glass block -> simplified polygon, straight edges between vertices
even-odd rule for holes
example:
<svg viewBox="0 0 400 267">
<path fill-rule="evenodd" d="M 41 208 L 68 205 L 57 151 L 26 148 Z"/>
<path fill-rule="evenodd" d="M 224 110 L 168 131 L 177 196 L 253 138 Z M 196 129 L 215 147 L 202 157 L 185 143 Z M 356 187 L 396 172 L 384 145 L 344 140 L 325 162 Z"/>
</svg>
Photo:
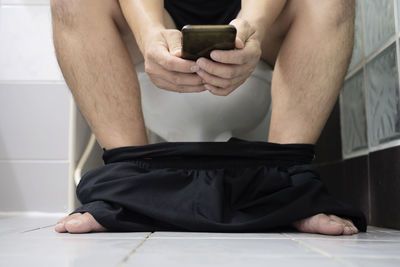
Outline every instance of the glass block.
<svg viewBox="0 0 400 267">
<path fill-rule="evenodd" d="M 363 6 L 364 35 L 365 43 L 365 53 L 367 56 L 378 49 L 381 46 L 391 37 L 395 34 L 394 6 L 394 0 L 364 0 L 362 4 Z"/>
<path fill-rule="evenodd" d="M 400 32 L 400 0 L 397 0 L 397 8 L 398 12 L 397 10 L 398 24 L 398 28 Z"/>
<path fill-rule="evenodd" d="M 355 66 L 359 64 L 363 58 L 362 41 L 361 12 L 361 0 L 356 0 L 355 21 L 355 29 L 354 44 L 352 57 L 351 62 L 349 68 L 349 70 L 353 69 L 354 67 Z"/>
<path fill-rule="evenodd" d="M 394 43 L 378 55 L 366 65 L 366 85 L 368 100 L 368 104 L 367 108 L 369 117 L 368 124 L 370 145 L 375 146 L 381 143 L 400 137 L 400 110 L 399 87 L 398 73 L 396 51 L 396 44 Z"/>
<path fill-rule="evenodd" d="M 368 147 L 367 136 L 367 124 L 365 106 L 365 100 L 363 86 L 363 70 L 358 71 L 358 72 L 345 82 L 342 92 L 342 111 L 341 115 L 342 121 L 342 140 L 343 151 L 345 155 L 358 150 Z"/>
</svg>

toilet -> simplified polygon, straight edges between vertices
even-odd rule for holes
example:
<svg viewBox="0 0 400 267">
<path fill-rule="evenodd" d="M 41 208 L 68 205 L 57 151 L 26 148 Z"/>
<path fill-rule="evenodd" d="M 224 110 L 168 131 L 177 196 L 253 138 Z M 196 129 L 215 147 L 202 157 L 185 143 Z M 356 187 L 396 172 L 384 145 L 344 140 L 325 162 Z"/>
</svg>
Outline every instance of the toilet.
<svg viewBox="0 0 400 267">
<path fill-rule="evenodd" d="M 144 62 L 135 66 L 138 76 L 141 89 L 141 99 L 145 124 L 149 134 L 149 143 L 182 141 L 183 142 L 209 141 L 213 142 L 226 141 L 231 137 L 235 137 L 255 141 L 267 141 L 271 108 L 271 97 L 270 93 L 272 74 L 272 68 L 263 61 L 259 61 L 252 75 L 239 87 L 227 96 L 217 96 L 207 91 L 196 93 L 181 93 L 160 89 L 153 84 L 144 69 Z"/>
</svg>

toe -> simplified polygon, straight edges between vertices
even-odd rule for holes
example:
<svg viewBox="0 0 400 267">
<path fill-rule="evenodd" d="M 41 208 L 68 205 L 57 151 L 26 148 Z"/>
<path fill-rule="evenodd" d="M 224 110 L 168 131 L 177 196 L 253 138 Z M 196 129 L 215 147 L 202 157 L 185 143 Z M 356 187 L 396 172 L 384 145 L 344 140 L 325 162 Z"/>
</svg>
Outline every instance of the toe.
<svg viewBox="0 0 400 267">
<path fill-rule="evenodd" d="M 343 231 L 344 225 L 332 219 L 328 216 L 325 214 L 321 213 L 297 222 L 294 225 L 300 232 L 315 233 L 331 235 L 339 235 L 343 233 Z"/>
<path fill-rule="evenodd" d="M 86 213 L 82 214 L 81 213 L 79 217 L 74 218 L 70 220 L 65 223 L 65 226 L 68 232 L 73 233 L 83 233 L 94 232 L 105 231 L 105 228 L 100 225 L 94 218 L 91 214 L 86 212 Z"/>
<path fill-rule="evenodd" d="M 66 228 L 65 227 L 64 222 L 60 222 L 56 224 L 54 228 L 56 232 L 63 233 L 67 232 Z"/>
<path fill-rule="evenodd" d="M 66 230 L 70 233 L 81 233 L 88 232 L 90 231 L 90 227 L 89 223 L 85 220 L 81 220 L 84 219 L 83 214 L 80 214 L 80 215 L 70 219 L 65 222 L 65 226 Z"/>
<path fill-rule="evenodd" d="M 65 221 L 78 216 L 82 214 L 80 213 L 75 213 L 64 217 L 61 219 L 57 221 L 57 224 L 65 222 Z"/>
<path fill-rule="evenodd" d="M 78 217 L 82 214 L 78 213 L 73 213 L 75 214 L 69 215 L 64 217 L 58 221 L 54 228 L 56 232 L 62 233 L 67 232 L 67 230 L 65 226 L 65 223 L 70 220 L 74 218 Z"/>
<path fill-rule="evenodd" d="M 334 215 L 330 215 L 329 217 L 333 220 L 343 225 L 344 226 L 343 230 L 343 234 L 346 235 L 350 235 L 358 233 L 358 229 L 356 228 L 351 220 L 345 219 L 339 217 Z"/>
<path fill-rule="evenodd" d="M 317 232 L 321 234 L 332 235 L 339 235 L 343 234 L 344 228 L 345 225 L 339 221 L 333 219 L 326 215 L 322 217 L 317 218 L 319 219 L 316 223 L 316 228 Z"/>
</svg>

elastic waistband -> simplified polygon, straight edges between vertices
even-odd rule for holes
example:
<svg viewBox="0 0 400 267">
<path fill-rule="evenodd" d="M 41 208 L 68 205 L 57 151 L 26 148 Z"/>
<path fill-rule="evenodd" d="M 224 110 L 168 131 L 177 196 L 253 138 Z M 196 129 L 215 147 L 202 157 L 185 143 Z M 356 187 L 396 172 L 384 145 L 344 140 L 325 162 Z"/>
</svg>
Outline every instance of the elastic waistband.
<svg viewBox="0 0 400 267">
<path fill-rule="evenodd" d="M 139 146 L 129 146 L 114 148 L 109 150 L 103 149 L 103 159 L 105 164 L 128 161 L 135 162 L 141 161 L 147 164 L 151 163 L 158 166 L 165 165 L 174 165 L 178 166 L 189 165 L 199 165 L 199 161 L 203 165 L 217 165 L 223 162 L 223 164 L 256 164 L 254 163 L 274 164 L 277 162 L 283 162 L 301 164 L 307 164 L 311 163 L 314 157 L 314 144 L 281 144 L 258 141 L 249 141 L 233 137 L 225 142 L 164 142 Z"/>
</svg>

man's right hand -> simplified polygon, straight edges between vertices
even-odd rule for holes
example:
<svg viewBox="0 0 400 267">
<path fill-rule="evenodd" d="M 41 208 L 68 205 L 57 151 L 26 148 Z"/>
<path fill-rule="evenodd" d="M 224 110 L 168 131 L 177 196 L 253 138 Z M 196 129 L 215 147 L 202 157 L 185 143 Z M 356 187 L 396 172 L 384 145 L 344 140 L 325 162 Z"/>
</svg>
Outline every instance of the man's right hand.
<svg viewBox="0 0 400 267">
<path fill-rule="evenodd" d="M 195 73 L 199 70 L 195 61 L 187 60 L 181 58 L 181 45 L 182 35 L 180 31 L 171 29 L 167 29 L 158 31 L 150 37 L 142 50 L 144 56 L 145 66 L 145 70 L 154 84 L 161 89 L 183 93 L 200 92 L 206 90 L 203 84 L 202 78 Z"/>
</svg>

